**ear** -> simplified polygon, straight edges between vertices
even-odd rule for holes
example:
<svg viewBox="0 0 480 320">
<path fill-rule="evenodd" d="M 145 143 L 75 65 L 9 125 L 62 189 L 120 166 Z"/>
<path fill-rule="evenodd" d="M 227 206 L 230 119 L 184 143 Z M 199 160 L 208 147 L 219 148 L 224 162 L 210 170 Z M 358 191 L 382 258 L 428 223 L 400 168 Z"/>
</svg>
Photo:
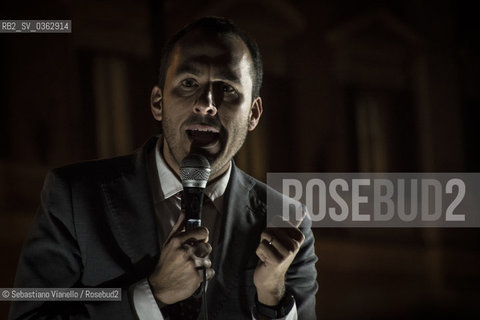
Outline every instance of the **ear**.
<svg viewBox="0 0 480 320">
<path fill-rule="evenodd" d="M 250 110 L 248 128 L 249 131 L 253 131 L 257 125 L 261 116 L 263 109 L 262 101 L 261 97 L 257 97 L 253 102 Z"/>
<path fill-rule="evenodd" d="M 150 98 L 151 106 L 151 111 L 153 116 L 157 121 L 161 121 L 162 119 L 163 100 L 162 91 L 158 86 L 154 86 L 151 93 L 151 100 Z"/>
</svg>

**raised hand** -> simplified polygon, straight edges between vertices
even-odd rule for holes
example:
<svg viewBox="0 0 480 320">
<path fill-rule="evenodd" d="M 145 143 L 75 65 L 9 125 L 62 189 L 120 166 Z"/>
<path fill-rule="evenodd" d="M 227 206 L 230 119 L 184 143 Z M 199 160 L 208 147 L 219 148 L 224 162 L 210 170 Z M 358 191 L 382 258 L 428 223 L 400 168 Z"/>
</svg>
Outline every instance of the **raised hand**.
<svg viewBox="0 0 480 320">
<path fill-rule="evenodd" d="M 280 302 L 285 290 L 285 276 L 288 269 L 305 239 L 304 235 L 298 228 L 293 225 L 289 224 L 289 226 L 280 228 L 267 228 L 261 235 L 260 243 L 257 248 L 256 253 L 260 260 L 254 274 L 254 283 L 256 287 L 259 302 L 266 305 L 275 306 Z"/>
</svg>

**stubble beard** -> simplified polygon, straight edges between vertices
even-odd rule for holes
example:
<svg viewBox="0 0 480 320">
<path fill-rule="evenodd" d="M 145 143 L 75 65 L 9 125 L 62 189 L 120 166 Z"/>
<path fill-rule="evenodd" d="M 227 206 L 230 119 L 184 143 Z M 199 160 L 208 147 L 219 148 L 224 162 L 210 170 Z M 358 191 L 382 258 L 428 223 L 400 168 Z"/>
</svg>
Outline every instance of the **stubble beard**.
<svg viewBox="0 0 480 320">
<path fill-rule="evenodd" d="M 211 177 L 215 176 L 219 172 L 230 162 L 243 145 L 246 139 L 248 131 L 248 119 L 241 122 L 246 123 L 244 126 L 238 125 L 232 132 L 233 139 L 229 144 L 227 139 L 222 145 L 220 152 L 214 158 L 210 157 L 209 158 L 211 169 Z M 171 156 L 179 168 L 181 163 L 181 161 L 189 154 L 181 155 L 184 153 L 180 140 L 176 144 L 174 141 L 177 134 L 175 127 L 171 126 L 169 122 L 164 118 L 161 123 L 164 139 L 166 140 L 168 149 Z M 182 156 L 182 159 L 178 158 Z"/>
<path fill-rule="evenodd" d="M 240 149 L 243 145 L 246 139 L 248 131 L 248 118 L 244 123 L 246 122 L 246 125 L 242 126 L 241 125 L 237 126 L 231 133 L 233 139 L 230 143 L 226 142 L 219 154 L 211 164 L 212 176 L 219 172 L 230 162 Z"/>
</svg>

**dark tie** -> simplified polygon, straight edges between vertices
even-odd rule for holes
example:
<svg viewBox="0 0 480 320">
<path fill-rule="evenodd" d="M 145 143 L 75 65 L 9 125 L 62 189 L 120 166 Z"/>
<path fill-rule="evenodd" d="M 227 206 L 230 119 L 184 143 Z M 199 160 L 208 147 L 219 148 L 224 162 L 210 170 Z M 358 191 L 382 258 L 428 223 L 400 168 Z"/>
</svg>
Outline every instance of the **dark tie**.
<svg viewBox="0 0 480 320">
<path fill-rule="evenodd" d="M 201 297 L 196 298 L 192 297 L 188 298 L 187 299 L 165 307 L 167 310 L 171 320 L 196 320 L 200 312 L 201 305 L 202 301 Z"/>
</svg>

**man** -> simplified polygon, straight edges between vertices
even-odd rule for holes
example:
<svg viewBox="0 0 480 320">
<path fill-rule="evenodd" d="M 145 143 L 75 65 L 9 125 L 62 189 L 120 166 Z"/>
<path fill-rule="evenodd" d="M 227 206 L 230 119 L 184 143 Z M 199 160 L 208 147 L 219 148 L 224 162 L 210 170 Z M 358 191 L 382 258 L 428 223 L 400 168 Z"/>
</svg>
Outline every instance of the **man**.
<svg viewBox="0 0 480 320">
<path fill-rule="evenodd" d="M 151 139 L 134 155 L 73 165 L 53 170 L 46 178 L 39 211 L 22 254 L 16 280 L 16 287 L 122 287 L 122 302 L 15 302 L 9 315 L 13 319 L 85 319 L 197 319 L 199 304 L 208 305 L 208 319 L 315 319 L 316 261 L 309 219 L 304 219 L 299 226 L 291 225 L 287 228 L 266 228 L 266 194 L 270 191 L 279 202 L 281 196 L 238 169 L 231 160 L 243 143 L 248 132 L 255 129 L 263 110 L 259 91 L 262 79 L 262 64 L 256 43 L 227 20 L 218 18 L 203 18 L 180 31 L 167 45 L 161 65 L 159 85 L 152 88 L 151 107 L 154 118 L 162 123 L 163 135 Z M 184 216 L 180 209 L 181 185 L 178 179 L 180 162 L 192 151 L 203 154 L 210 162 L 211 174 L 207 188 L 201 227 L 187 231 L 183 228 Z M 208 279 L 205 299 L 191 298 L 202 283 L 204 276 Z"/>
</svg>

